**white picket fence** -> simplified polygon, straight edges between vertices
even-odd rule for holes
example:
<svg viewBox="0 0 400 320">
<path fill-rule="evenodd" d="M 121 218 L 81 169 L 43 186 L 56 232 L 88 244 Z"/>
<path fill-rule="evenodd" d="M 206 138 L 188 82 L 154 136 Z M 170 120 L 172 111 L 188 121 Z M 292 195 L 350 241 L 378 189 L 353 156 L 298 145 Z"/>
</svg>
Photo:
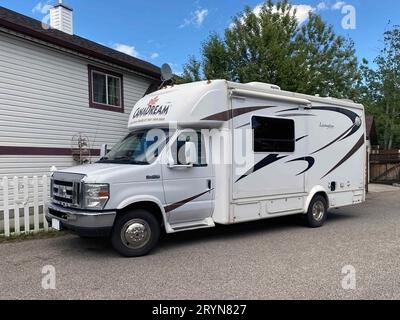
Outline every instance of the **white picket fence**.
<svg viewBox="0 0 400 320">
<path fill-rule="evenodd" d="M 44 205 L 49 196 L 49 176 L 45 175 L 41 177 L 36 176 L 29 178 L 25 176 L 21 178 L 17 177 L 11 178 L 5 177 L 0 180 L 0 211 L 0 236 L 10 237 L 25 234 L 36 233 L 40 231 L 48 231 L 49 227 L 44 215 Z"/>
</svg>

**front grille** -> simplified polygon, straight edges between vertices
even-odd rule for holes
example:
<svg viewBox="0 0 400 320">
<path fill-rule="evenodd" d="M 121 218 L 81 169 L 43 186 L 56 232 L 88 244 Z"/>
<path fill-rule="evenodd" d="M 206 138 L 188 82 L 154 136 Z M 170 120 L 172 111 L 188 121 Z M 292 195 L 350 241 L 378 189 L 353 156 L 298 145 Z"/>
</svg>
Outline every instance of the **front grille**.
<svg viewBox="0 0 400 320">
<path fill-rule="evenodd" d="M 79 208 L 81 207 L 81 201 L 82 185 L 85 175 L 81 174 L 62 172 L 55 172 L 52 177 L 51 184 L 51 192 L 52 202 L 56 204 L 64 207 Z"/>
<path fill-rule="evenodd" d="M 63 206 L 68 207 L 79 207 L 80 203 L 80 193 L 81 183 L 77 181 L 74 182 L 70 181 L 63 181 L 54 179 L 52 182 L 52 197 L 54 202 Z"/>
<path fill-rule="evenodd" d="M 68 187 L 72 187 L 73 186 L 73 182 L 65 181 L 58 180 L 54 180 L 54 184 Z"/>
</svg>

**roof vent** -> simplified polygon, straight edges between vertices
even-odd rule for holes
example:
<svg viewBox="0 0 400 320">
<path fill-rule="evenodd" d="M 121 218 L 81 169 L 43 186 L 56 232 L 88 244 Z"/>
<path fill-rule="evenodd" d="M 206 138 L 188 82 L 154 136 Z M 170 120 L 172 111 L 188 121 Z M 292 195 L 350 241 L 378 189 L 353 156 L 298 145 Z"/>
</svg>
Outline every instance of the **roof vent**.
<svg viewBox="0 0 400 320">
<path fill-rule="evenodd" d="M 50 10 L 50 27 L 59 30 L 68 34 L 73 35 L 73 9 L 67 6 L 63 3 L 63 0 L 59 0 L 57 4 L 53 6 Z"/>
<path fill-rule="evenodd" d="M 250 85 L 257 88 L 265 90 L 265 89 L 274 90 L 281 90 L 281 88 L 280 87 L 276 85 L 270 84 L 259 82 L 249 82 L 251 83 L 247 83 L 247 85 Z"/>
</svg>

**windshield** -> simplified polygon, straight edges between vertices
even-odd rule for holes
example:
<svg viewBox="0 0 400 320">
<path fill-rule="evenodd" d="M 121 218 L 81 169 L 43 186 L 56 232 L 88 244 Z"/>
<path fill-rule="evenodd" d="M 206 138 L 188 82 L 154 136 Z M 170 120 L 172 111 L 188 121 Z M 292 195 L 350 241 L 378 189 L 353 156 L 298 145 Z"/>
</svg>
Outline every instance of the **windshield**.
<svg viewBox="0 0 400 320">
<path fill-rule="evenodd" d="M 150 130 L 141 130 L 135 131 L 126 136 L 121 142 L 115 145 L 109 153 L 98 161 L 98 163 L 111 163 L 126 164 L 147 165 L 153 163 L 157 158 L 168 141 L 168 130 L 164 129 L 152 129 Z"/>
</svg>

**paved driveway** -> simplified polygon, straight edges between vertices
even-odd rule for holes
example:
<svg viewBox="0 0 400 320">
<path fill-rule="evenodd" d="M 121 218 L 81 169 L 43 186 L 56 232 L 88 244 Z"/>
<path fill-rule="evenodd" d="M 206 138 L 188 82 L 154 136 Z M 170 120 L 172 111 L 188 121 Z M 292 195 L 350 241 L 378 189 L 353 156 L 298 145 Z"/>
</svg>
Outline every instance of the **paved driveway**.
<svg viewBox="0 0 400 320">
<path fill-rule="evenodd" d="M 108 243 L 102 240 L 83 240 L 70 235 L 52 239 L 0 244 L 0 298 L 39 299 L 53 298 L 80 299 L 290 299 L 400 299 L 400 192 L 372 193 L 367 203 L 357 207 L 351 207 L 333 211 L 325 227 L 316 230 L 301 227 L 293 217 L 165 236 L 159 248 L 150 256 L 133 259 L 122 258 L 116 255 Z M 56 290 L 46 290 L 42 288 L 42 268 L 47 265 L 54 265 L 56 273 Z M 343 278 L 342 269 L 345 265 L 354 266 L 356 273 L 356 290 L 343 290 L 341 283 Z"/>
</svg>

